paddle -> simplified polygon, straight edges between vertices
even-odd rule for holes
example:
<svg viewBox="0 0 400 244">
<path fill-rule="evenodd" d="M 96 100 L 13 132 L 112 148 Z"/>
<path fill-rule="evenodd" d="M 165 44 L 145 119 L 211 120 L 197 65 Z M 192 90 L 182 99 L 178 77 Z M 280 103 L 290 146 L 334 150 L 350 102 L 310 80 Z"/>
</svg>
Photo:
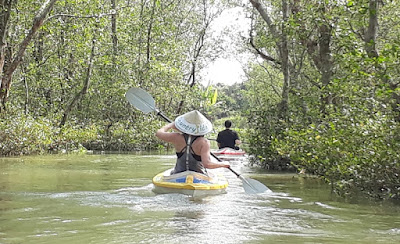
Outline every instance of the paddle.
<svg viewBox="0 0 400 244">
<path fill-rule="evenodd" d="M 156 107 L 155 102 L 152 96 L 144 90 L 140 88 L 131 88 L 126 92 L 125 96 L 128 102 L 136 108 L 141 111 L 147 114 L 154 111 L 158 115 L 167 121 L 173 122 L 167 117 Z M 252 179 L 246 178 L 242 176 L 229 167 L 228 169 L 238 177 L 242 180 L 243 186 L 246 193 L 260 193 L 270 191 L 270 189 L 259 181 Z M 216 156 L 216 155 L 211 152 L 210 154 L 216 159 L 220 162 L 223 161 Z"/>
</svg>

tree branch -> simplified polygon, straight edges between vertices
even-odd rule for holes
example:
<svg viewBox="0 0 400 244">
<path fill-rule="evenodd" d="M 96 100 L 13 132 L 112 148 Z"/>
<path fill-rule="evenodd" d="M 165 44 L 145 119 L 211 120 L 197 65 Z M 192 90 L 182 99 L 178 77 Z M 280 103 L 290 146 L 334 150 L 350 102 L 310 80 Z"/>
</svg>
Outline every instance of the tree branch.
<svg viewBox="0 0 400 244">
<path fill-rule="evenodd" d="M 27 47 L 32 40 L 38 30 L 42 25 L 47 15 L 51 10 L 57 0 L 47 0 L 41 7 L 38 13 L 33 20 L 33 24 L 27 35 L 24 39 L 20 44 L 16 55 L 13 59 L 11 63 L 7 68 L 3 74 L 5 74 L 1 77 L 0 88 L 0 101 L 2 104 L 3 109 L 5 109 L 5 105 L 11 85 L 12 80 L 12 76 L 14 72 L 22 61 L 24 55 Z M 2 111 L 0 107 L 0 112 Z"/>
</svg>

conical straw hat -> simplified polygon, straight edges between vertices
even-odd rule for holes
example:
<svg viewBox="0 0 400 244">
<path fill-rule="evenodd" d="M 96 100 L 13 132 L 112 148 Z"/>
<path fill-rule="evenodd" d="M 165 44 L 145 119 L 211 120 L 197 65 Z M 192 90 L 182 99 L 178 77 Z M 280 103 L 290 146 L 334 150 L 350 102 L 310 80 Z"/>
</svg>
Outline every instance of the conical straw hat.
<svg viewBox="0 0 400 244">
<path fill-rule="evenodd" d="M 210 121 L 203 115 L 199 112 L 199 111 L 196 110 L 189 112 L 177 117 L 175 120 L 175 125 L 177 129 L 184 133 L 191 135 L 198 136 L 208 134 L 212 129 L 212 125 Z"/>
</svg>

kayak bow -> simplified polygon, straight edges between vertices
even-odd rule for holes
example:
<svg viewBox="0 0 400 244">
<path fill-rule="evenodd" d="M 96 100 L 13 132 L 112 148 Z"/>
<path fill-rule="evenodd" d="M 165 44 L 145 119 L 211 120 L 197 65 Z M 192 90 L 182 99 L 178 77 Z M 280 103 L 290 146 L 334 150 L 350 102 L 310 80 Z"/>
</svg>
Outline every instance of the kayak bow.
<svg viewBox="0 0 400 244">
<path fill-rule="evenodd" d="M 178 193 L 193 196 L 198 196 L 215 195 L 225 193 L 228 185 L 228 182 L 224 176 L 220 175 L 215 175 L 210 173 L 209 172 L 210 176 L 202 174 L 197 172 L 191 171 L 186 171 L 175 174 L 170 174 L 173 169 L 169 169 L 156 175 L 153 179 L 153 184 L 154 186 L 153 191 L 160 194 L 171 193 Z"/>
</svg>

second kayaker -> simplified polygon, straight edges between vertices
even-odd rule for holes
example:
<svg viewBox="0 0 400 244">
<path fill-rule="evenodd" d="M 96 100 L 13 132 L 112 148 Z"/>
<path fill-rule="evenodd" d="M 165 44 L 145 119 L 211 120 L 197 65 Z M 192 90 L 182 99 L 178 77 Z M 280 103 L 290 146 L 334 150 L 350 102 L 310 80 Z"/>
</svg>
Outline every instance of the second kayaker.
<svg viewBox="0 0 400 244">
<path fill-rule="evenodd" d="M 241 142 L 237 133 L 237 132 L 231 129 L 232 123 L 230 120 L 226 120 L 224 124 L 225 124 L 225 130 L 222 131 L 218 133 L 217 139 L 217 143 L 219 148 L 220 149 L 227 147 L 237 150 L 241 149 L 237 146 L 242 143 Z"/>
</svg>

